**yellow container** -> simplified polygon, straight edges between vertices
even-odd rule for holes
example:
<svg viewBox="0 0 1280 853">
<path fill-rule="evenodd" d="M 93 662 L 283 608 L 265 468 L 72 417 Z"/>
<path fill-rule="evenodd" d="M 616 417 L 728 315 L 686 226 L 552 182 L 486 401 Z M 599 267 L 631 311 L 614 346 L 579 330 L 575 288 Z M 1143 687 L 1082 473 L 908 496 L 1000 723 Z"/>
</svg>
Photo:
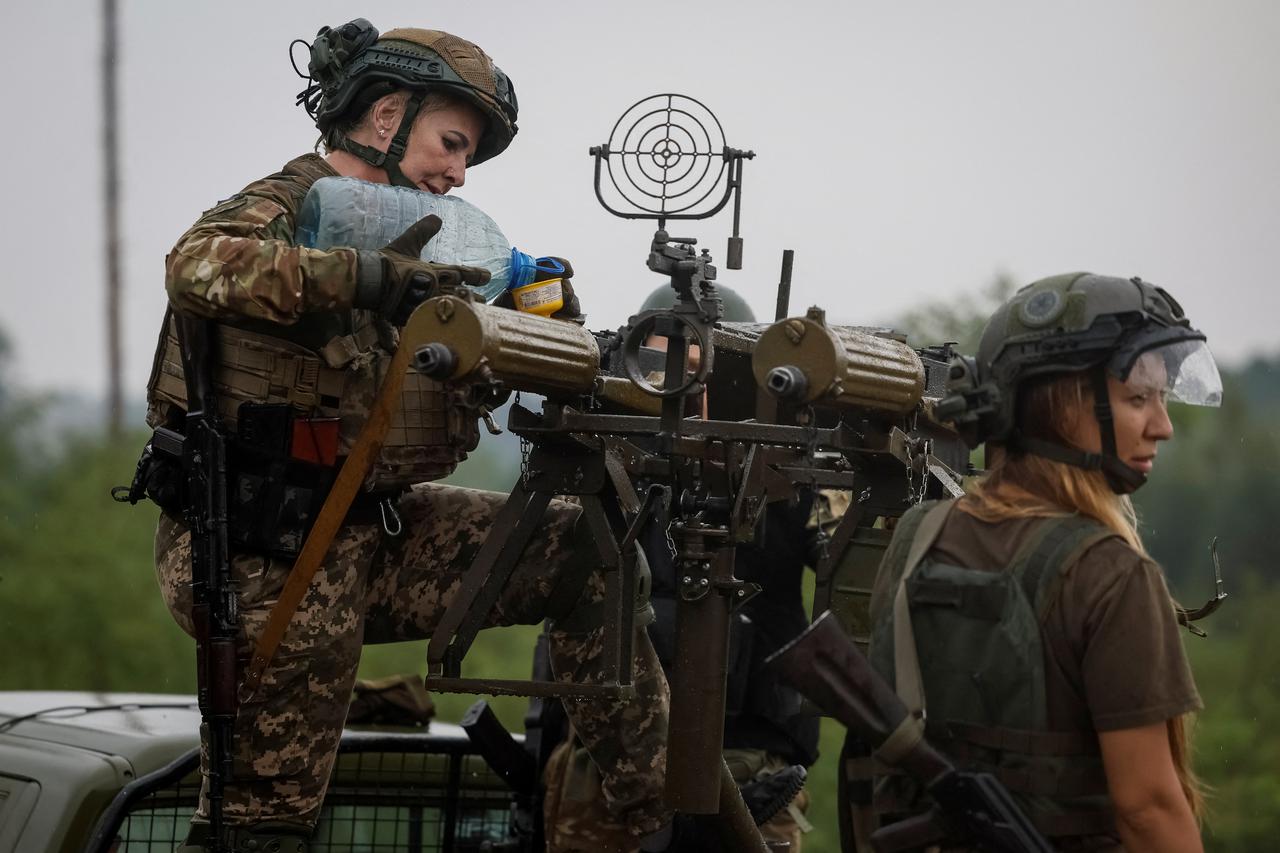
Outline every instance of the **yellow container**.
<svg viewBox="0 0 1280 853">
<path fill-rule="evenodd" d="M 563 307 L 563 294 L 560 277 L 522 286 L 511 290 L 514 305 L 518 310 L 543 316 L 549 316 Z"/>
</svg>

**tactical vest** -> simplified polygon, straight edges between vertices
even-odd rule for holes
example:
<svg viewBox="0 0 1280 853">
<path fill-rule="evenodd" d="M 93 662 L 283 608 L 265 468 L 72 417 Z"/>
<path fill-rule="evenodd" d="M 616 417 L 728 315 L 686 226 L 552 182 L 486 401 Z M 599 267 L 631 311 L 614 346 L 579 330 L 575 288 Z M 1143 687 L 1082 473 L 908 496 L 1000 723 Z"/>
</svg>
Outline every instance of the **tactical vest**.
<svg viewBox="0 0 1280 853">
<path fill-rule="evenodd" d="M 398 342 L 397 331 L 370 311 L 351 311 L 305 314 L 293 325 L 285 326 L 250 320 L 219 323 L 214 383 L 225 427 L 234 435 L 241 403 L 289 403 L 300 417 L 339 418 L 339 456 L 350 451 L 365 421 Z M 446 476 L 477 446 L 480 407 L 467 399 L 465 390 L 452 390 L 410 369 L 383 449 L 365 482 L 367 492 L 388 492 Z M 167 313 L 157 346 L 148 387 L 148 425 L 176 426 L 186 408 L 186 388 L 174 324 Z M 295 214 L 310 187 L 319 178 L 336 174 L 319 156 L 309 154 L 289 162 L 281 172 L 247 187 L 242 195 L 264 195 L 286 212 Z"/>
<path fill-rule="evenodd" d="M 374 321 L 357 327 L 353 334 L 334 338 L 319 353 L 283 339 L 219 323 L 214 382 L 220 414 L 229 433 L 235 434 L 239 406 L 246 402 L 290 404 L 303 418 L 339 418 L 339 456 L 348 454 L 364 424 L 391 359 L 391 347 L 385 347 Z M 463 391 L 453 391 L 410 368 L 406 377 L 401 398 L 379 457 L 365 481 L 367 492 L 394 491 L 449 475 L 478 443 L 477 410 L 462 398 Z M 186 411 L 186 388 L 178 340 L 172 318 L 167 315 L 148 386 L 148 423 L 153 426 L 174 422 L 174 409 Z"/>
<path fill-rule="evenodd" d="M 1059 593 L 1065 572 L 1093 545 L 1116 534 L 1094 521 L 1077 516 L 1044 519 L 1035 527 L 1010 564 L 999 571 L 976 570 L 946 564 L 931 558 L 928 552 L 954 503 L 928 502 L 903 515 L 881 568 L 880 588 L 890 590 L 889 605 L 877 600 L 873 616 L 869 659 L 913 710 L 923 710 L 928 741 L 963 769 L 991 773 L 1007 787 L 1037 827 L 1047 836 L 1113 835 L 1116 828 L 1096 733 L 1049 731 L 1047 717 L 1042 620 Z M 884 819 L 891 820 L 924 811 L 929 804 L 922 790 L 904 775 L 880 775 L 872 807 Z"/>
</svg>

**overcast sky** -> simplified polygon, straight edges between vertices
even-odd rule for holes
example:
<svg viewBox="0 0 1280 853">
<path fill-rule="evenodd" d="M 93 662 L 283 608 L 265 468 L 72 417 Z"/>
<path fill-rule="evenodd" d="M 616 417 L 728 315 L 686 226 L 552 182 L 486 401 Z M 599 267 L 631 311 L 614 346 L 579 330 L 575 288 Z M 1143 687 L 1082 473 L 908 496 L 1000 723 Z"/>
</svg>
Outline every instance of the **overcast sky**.
<svg viewBox="0 0 1280 853">
<path fill-rule="evenodd" d="M 742 223 L 747 268 L 720 276 L 747 296 L 759 316 L 771 315 L 782 249 L 796 249 L 793 311 L 818 302 L 841 322 L 881 322 L 916 304 L 976 292 L 1002 271 L 1020 282 L 1074 269 L 1143 277 L 1171 289 L 1224 363 L 1280 349 L 1280 8 L 1274 0 L 1033 3 L 941 0 L 937 2 L 539 2 L 375 3 L 122 0 L 126 388 L 139 395 L 145 383 L 164 301 L 162 257 L 201 211 L 312 147 L 317 134 L 293 97 L 303 87 L 286 58 L 289 41 L 362 14 L 383 30 L 411 24 L 448 30 L 481 44 L 513 79 L 520 101 L 519 135 L 505 155 L 470 172 L 460 194 L 489 212 L 522 249 L 569 257 L 592 328 L 617 327 L 660 280 L 643 266 L 653 225 L 610 217 L 594 200 L 589 146 L 605 141 L 619 114 L 653 92 L 681 92 L 700 99 L 718 115 L 729 144 L 758 153 L 745 169 Z M 4 192 L 0 325 L 14 342 L 17 379 L 25 385 L 99 392 L 106 387 L 99 91 L 100 3 L 16 3 L 6 15 L 10 40 L 0 59 L 7 117 L 0 150 L 10 169 Z M 728 213 L 683 228 L 723 259 Z"/>
</svg>

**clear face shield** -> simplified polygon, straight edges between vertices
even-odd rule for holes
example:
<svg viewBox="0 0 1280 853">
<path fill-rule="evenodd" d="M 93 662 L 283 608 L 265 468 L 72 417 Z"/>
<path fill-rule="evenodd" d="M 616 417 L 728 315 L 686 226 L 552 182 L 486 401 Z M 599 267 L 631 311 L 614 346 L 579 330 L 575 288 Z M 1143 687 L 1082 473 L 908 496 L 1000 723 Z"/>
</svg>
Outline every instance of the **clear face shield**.
<svg viewBox="0 0 1280 853">
<path fill-rule="evenodd" d="M 1199 406 L 1217 407 L 1221 405 L 1223 388 L 1217 365 L 1204 339 L 1183 339 L 1164 342 L 1151 340 L 1146 346 L 1119 354 L 1108 366 L 1112 373 L 1128 384 L 1138 383 L 1164 393 L 1168 400 Z"/>
</svg>

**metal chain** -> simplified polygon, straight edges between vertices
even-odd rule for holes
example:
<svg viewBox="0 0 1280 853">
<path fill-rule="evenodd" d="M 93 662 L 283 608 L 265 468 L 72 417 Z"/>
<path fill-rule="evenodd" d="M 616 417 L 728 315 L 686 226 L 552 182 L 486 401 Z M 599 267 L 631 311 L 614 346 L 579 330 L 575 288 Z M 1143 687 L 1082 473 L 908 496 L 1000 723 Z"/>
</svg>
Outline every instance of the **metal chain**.
<svg viewBox="0 0 1280 853">
<path fill-rule="evenodd" d="M 520 436 L 520 476 L 522 486 L 528 489 L 530 473 L 529 460 L 531 448 L 531 443 L 527 437 Z"/>
<path fill-rule="evenodd" d="M 922 503 L 927 493 L 928 471 L 927 463 L 931 450 L 931 440 L 922 440 L 918 445 L 920 452 L 909 457 L 909 463 L 906 468 L 908 504 L 914 506 Z M 915 469 L 915 464 L 918 460 L 922 464 L 917 481 Z"/>
</svg>

